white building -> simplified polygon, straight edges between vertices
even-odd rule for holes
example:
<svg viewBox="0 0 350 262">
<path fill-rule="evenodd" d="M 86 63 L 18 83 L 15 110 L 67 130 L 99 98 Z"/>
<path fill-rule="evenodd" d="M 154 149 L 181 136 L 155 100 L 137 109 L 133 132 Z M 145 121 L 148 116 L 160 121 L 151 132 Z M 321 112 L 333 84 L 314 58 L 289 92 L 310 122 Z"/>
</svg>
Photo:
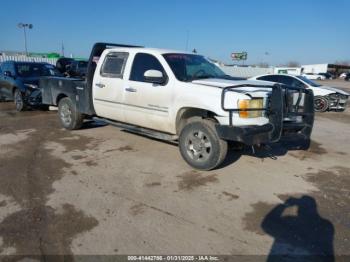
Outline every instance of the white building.
<svg viewBox="0 0 350 262">
<path fill-rule="evenodd" d="M 331 64 L 313 64 L 309 65 L 302 65 L 303 71 L 305 73 L 315 73 L 313 74 L 321 73 L 332 72 L 338 75 L 343 72 L 350 72 L 350 67 L 349 65 Z"/>
<path fill-rule="evenodd" d="M 312 73 L 316 74 L 321 73 L 325 73 L 329 71 L 328 69 L 329 65 L 330 64 L 313 64 L 309 65 L 302 65 L 303 71 L 303 73 Z"/>
<path fill-rule="evenodd" d="M 300 67 L 274 67 L 274 72 L 272 73 L 277 74 L 286 74 L 297 75 L 301 75 L 302 73 L 302 68 Z"/>
</svg>

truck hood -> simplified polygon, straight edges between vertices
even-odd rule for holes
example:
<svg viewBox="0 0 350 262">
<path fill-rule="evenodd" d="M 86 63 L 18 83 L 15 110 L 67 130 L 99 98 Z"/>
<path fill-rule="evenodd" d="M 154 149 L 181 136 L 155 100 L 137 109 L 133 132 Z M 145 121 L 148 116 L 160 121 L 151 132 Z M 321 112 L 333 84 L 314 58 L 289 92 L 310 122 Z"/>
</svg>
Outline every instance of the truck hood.
<svg viewBox="0 0 350 262">
<path fill-rule="evenodd" d="M 350 96 L 350 94 L 340 89 L 332 87 L 326 86 L 321 86 L 314 88 L 314 89 L 318 88 L 323 90 L 325 91 L 329 91 L 328 95 L 329 94 L 334 93 L 344 94 L 342 95 Z"/>
<path fill-rule="evenodd" d="M 255 85 L 273 86 L 275 83 L 263 81 L 255 80 L 230 80 L 215 78 L 209 78 L 211 79 L 207 79 L 195 80 L 191 82 L 194 84 L 219 88 L 223 88 L 231 86 L 237 86 L 246 84 Z M 269 92 L 271 92 L 271 88 L 257 87 L 238 87 L 232 90 L 233 91 L 240 93 L 247 93 L 259 96 L 263 95 Z"/>
</svg>

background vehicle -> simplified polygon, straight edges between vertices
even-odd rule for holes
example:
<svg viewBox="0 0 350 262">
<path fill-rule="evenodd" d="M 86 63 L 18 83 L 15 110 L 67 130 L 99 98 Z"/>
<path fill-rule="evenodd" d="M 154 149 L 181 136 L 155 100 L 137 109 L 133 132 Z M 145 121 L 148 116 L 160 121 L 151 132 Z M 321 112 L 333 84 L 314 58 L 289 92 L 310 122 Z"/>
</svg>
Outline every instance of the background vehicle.
<svg viewBox="0 0 350 262">
<path fill-rule="evenodd" d="M 294 87 L 305 88 L 312 90 L 314 94 L 314 103 L 315 111 L 319 112 L 332 111 L 344 111 L 350 94 L 342 90 L 333 87 L 323 86 L 308 79 L 303 76 L 298 76 L 283 74 L 274 74 L 270 75 L 263 75 L 251 78 L 251 80 L 260 80 L 274 82 L 289 85 Z"/>
<path fill-rule="evenodd" d="M 41 92 L 38 86 L 40 78 L 46 76 L 62 76 L 54 66 L 50 64 L 46 63 L 23 62 L 7 61 L 1 64 L 0 85 L 0 96 L 8 100 L 14 100 L 17 110 L 20 111 L 25 110 L 29 106 L 41 106 Z"/>
<path fill-rule="evenodd" d="M 344 80 L 346 81 L 350 81 L 350 73 L 349 73 L 345 76 Z"/>
<path fill-rule="evenodd" d="M 339 77 L 340 78 L 345 78 L 350 72 L 344 72 L 340 74 Z"/>
<path fill-rule="evenodd" d="M 86 61 L 73 61 L 68 65 L 66 67 L 66 72 L 68 76 L 68 77 L 72 77 L 83 78 L 86 76 L 88 62 Z"/>
<path fill-rule="evenodd" d="M 335 77 L 332 73 L 328 72 L 324 73 L 319 73 L 319 75 L 321 75 L 325 77 L 325 78 L 330 80 L 335 79 Z"/>
<path fill-rule="evenodd" d="M 75 59 L 71 58 L 62 57 L 60 58 L 56 61 L 56 67 L 62 75 L 63 74 L 67 71 L 67 66 L 71 64 L 74 60 Z"/>
<path fill-rule="evenodd" d="M 320 74 L 306 73 L 307 74 L 303 74 L 301 75 L 308 79 L 313 80 L 325 80 L 326 78 L 325 76 Z"/>
<path fill-rule="evenodd" d="M 45 78 L 40 81 L 43 91 L 43 103 L 51 105 L 58 105 L 58 113 L 62 126 L 68 129 L 77 129 L 81 127 L 86 116 L 102 118 L 106 122 L 134 132 L 164 140 L 178 141 L 181 155 L 188 164 L 197 169 L 210 170 L 221 164 L 227 154 L 227 141 L 231 141 L 251 145 L 276 142 L 285 135 L 299 136 L 309 141 L 313 125 L 314 116 L 313 107 L 313 95 L 310 90 L 290 87 L 258 81 L 239 81 L 231 80 L 216 66 L 204 57 L 197 54 L 166 50 L 102 43 L 96 43 L 93 48 L 90 56 L 86 80 L 62 78 Z"/>
</svg>

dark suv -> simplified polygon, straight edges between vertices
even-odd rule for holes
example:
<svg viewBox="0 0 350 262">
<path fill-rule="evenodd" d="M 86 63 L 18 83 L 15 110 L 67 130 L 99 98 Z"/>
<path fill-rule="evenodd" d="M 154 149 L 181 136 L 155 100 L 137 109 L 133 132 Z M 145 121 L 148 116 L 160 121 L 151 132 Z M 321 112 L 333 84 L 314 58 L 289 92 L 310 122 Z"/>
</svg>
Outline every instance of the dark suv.
<svg viewBox="0 0 350 262">
<path fill-rule="evenodd" d="M 66 67 L 67 71 L 67 76 L 71 77 L 80 78 L 85 78 L 86 75 L 88 62 L 86 61 L 73 61 Z"/>
<path fill-rule="evenodd" d="M 20 111 L 24 110 L 29 107 L 41 106 L 41 92 L 38 86 L 40 78 L 47 76 L 62 76 L 55 66 L 47 63 L 25 62 L 5 61 L 0 66 L 0 98 L 3 100 L 14 100 L 17 110 Z"/>
</svg>

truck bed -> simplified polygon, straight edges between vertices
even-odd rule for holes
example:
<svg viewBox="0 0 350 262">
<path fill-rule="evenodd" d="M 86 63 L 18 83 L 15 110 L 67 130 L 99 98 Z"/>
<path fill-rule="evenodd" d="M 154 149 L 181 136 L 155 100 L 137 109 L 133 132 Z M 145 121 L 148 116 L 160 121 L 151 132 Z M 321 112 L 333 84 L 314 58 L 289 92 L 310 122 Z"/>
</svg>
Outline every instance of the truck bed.
<svg viewBox="0 0 350 262">
<path fill-rule="evenodd" d="M 41 89 L 42 93 L 42 103 L 48 105 L 54 106 L 58 106 L 59 100 L 64 97 L 69 97 L 76 105 L 78 111 L 86 115 L 90 115 L 91 116 L 95 114 L 91 100 L 92 99 L 89 91 L 87 87 L 87 83 L 85 80 L 72 78 L 56 77 L 48 77 L 40 80 L 39 85 Z"/>
</svg>

